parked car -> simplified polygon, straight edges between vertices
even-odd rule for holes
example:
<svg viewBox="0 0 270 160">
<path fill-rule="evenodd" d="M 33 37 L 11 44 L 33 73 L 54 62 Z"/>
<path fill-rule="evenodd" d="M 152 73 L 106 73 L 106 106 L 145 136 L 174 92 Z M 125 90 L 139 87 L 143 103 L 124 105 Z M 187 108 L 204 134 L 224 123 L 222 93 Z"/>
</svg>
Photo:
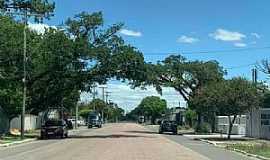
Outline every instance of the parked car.
<svg viewBox="0 0 270 160">
<path fill-rule="evenodd" d="M 67 138 L 68 136 L 68 127 L 66 121 L 57 119 L 52 119 L 45 121 L 46 122 L 42 125 L 41 130 L 41 139 L 45 139 L 50 137 L 54 137 Z"/>
<path fill-rule="evenodd" d="M 139 116 L 138 119 L 138 123 L 141 124 L 145 122 L 145 120 L 144 116 Z"/>
<path fill-rule="evenodd" d="M 87 121 L 88 127 L 89 128 L 96 127 L 101 128 L 102 126 L 102 120 L 100 115 L 98 114 L 89 114 L 88 119 L 88 123 Z"/>
<path fill-rule="evenodd" d="M 177 129 L 177 123 L 175 121 L 163 120 L 162 120 L 160 124 L 159 131 L 160 134 L 163 134 L 165 132 L 172 132 L 173 134 L 177 134 L 178 130 Z"/>
</svg>

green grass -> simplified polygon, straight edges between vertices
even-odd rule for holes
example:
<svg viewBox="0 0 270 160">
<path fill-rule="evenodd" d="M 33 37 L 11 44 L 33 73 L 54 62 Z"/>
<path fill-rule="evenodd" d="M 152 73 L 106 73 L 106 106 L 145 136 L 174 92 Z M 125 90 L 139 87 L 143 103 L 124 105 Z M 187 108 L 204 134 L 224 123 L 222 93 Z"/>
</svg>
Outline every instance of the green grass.
<svg viewBox="0 0 270 160">
<path fill-rule="evenodd" d="M 21 140 L 20 136 L 8 135 L 0 137 L 0 144 L 5 144 L 14 142 L 18 141 L 22 141 Z M 37 136 L 29 135 L 25 135 L 25 139 L 34 138 Z"/>
<path fill-rule="evenodd" d="M 257 144 L 251 144 L 239 143 L 237 144 L 233 144 L 227 145 L 226 149 L 236 149 L 247 152 L 248 153 L 249 153 L 265 157 L 270 158 L 270 145 L 265 143 Z"/>
</svg>

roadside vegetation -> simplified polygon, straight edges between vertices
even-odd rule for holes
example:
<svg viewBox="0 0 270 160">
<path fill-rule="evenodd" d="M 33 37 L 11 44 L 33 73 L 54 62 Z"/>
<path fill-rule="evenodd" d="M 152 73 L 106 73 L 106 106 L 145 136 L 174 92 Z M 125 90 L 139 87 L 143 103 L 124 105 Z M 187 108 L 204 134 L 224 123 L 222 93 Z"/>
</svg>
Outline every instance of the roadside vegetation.
<svg viewBox="0 0 270 160">
<path fill-rule="evenodd" d="M 268 158 L 270 158 L 270 144 L 265 142 L 263 143 L 244 143 L 228 144 L 226 147 L 227 149 L 232 150 L 244 151 L 244 152 L 256 155 L 262 156 Z"/>
<path fill-rule="evenodd" d="M 230 138 L 232 127 L 237 115 L 245 114 L 252 109 L 260 107 L 269 107 L 269 91 L 266 86 L 260 83 L 254 83 L 241 77 L 225 78 L 226 70 L 215 60 L 204 61 L 198 60 L 190 60 L 180 54 L 173 54 L 157 62 L 151 63 L 145 61 L 143 53 L 135 47 L 124 41 L 118 32 L 124 27 L 124 23 L 118 23 L 106 25 L 102 12 L 81 12 L 67 19 L 64 23 L 64 27 L 48 27 L 43 34 L 26 27 L 27 37 L 26 79 L 24 79 L 23 33 L 24 27 L 19 16 L 7 14 L 12 5 L 16 11 L 27 11 L 44 15 L 44 17 L 35 16 L 29 17 L 30 21 L 38 23 L 53 16 L 54 11 L 57 6 L 51 1 L 43 0 L 34 1 L 26 0 L 0 0 L 0 101 L 0 107 L 10 120 L 21 113 L 24 81 L 27 89 L 26 112 L 35 115 L 51 107 L 63 107 L 74 113 L 75 107 L 78 103 L 81 92 L 94 93 L 94 85 L 99 84 L 106 84 L 109 80 L 114 79 L 127 83 L 132 88 L 140 88 L 145 89 L 149 86 L 155 87 L 158 93 L 162 96 L 162 87 L 170 87 L 175 89 L 188 104 L 188 109 L 186 113 L 187 127 L 194 128 L 196 132 L 215 132 L 215 117 L 219 115 L 227 116 L 229 120 L 228 140 Z M 144 98 L 140 104 L 124 118 L 134 120 L 141 115 L 150 119 L 153 124 L 166 113 L 167 103 L 158 97 L 153 96 Z M 97 110 L 110 121 L 116 121 L 124 117 L 124 111 L 117 104 L 109 103 L 97 99 L 85 104 L 80 104 L 79 115 L 85 118 L 90 111 Z M 266 74 L 270 75 L 270 62 L 264 59 L 258 68 Z"/>
</svg>

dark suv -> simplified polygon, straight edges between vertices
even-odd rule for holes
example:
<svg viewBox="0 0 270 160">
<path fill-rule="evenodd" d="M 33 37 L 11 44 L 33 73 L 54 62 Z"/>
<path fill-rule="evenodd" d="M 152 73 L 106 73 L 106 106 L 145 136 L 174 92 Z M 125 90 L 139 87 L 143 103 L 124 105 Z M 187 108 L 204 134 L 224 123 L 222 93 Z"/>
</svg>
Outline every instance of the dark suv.
<svg viewBox="0 0 270 160">
<path fill-rule="evenodd" d="M 172 132 L 173 134 L 177 134 L 177 125 L 175 121 L 164 120 L 160 122 L 159 133 L 162 134 L 164 132 Z"/>
<path fill-rule="evenodd" d="M 50 119 L 52 120 L 49 120 L 45 121 L 44 125 L 42 125 L 41 132 L 41 139 L 45 139 L 50 137 L 54 137 L 67 138 L 68 136 L 68 127 L 66 121 L 62 120 Z"/>
<path fill-rule="evenodd" d="M 102 122 L 101 117 L 97 114 L 90 114 L 88 118 L 88 128 L 96 127 L 101 128 L 102 126 Z"/>
</svg>

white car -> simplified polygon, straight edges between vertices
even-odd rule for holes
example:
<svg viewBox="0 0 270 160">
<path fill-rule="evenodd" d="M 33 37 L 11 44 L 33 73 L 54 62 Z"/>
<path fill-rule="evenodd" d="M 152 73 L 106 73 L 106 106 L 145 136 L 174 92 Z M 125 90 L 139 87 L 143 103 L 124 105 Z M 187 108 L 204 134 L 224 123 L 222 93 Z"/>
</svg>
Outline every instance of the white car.
<svg viewBox="0 0 270 160">
<path fill-rule="evenodd" d="M 85 126 L 86 124 L 84 120 L 79 120 L 77 121 L 78 125 L 79 126 Z"/>
</svg>

